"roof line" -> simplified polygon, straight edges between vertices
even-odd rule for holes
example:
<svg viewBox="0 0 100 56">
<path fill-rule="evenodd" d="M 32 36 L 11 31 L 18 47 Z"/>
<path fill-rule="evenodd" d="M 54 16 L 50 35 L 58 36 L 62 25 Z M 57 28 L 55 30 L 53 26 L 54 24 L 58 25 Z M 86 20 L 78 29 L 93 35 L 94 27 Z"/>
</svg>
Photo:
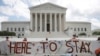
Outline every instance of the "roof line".
<svg viewBox="0 0 100 56">
<path fill-rule="evenodd" d="M 64 9 L 68 9 L 64 7 L 53 3 L 47 2 L 46 3 L 42 3 L 31 7 L 29 9 L 38 7 L 42 5 L 49 4 L 59 7 Z"/>
</svg>

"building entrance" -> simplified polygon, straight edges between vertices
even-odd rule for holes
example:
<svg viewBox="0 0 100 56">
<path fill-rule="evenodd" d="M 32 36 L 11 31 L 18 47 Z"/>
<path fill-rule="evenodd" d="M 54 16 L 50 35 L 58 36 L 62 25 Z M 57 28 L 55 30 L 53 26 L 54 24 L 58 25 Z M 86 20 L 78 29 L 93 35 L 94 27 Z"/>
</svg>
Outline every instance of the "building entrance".
<svg viewBox="0 0 100 56">
<path fill-rule="evenodd" d="M 47 32 L 50 32 L 50 24 L 47 24 Z"/>
</svg>

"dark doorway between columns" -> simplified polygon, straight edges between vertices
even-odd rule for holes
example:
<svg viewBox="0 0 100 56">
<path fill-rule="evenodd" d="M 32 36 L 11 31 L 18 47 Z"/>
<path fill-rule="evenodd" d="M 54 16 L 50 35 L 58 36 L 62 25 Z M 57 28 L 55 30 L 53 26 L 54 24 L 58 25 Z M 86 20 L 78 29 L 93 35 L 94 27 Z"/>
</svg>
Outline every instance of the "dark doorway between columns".
<svg viewBox="0 0 100 56">
<path fill-rule="evenodd" d="M 47 24 L 47 32 L 50 32 L 50 24 Z"/>
</svg>

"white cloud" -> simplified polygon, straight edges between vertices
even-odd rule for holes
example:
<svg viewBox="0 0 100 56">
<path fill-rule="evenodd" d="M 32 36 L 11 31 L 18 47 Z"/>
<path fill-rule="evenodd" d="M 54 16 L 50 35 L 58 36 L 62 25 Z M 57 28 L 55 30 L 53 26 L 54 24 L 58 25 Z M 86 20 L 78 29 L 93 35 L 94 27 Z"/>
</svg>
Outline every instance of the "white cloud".
<svg viewBox="0 0 100 56">
<path fill-rule="evenodd" d="M 81 12 L 79 13 L 92 13 L 99 9 L 100 9 L 100 5 L 99 7 L 100 3 L 100 0 L 70 0 L 70 2 L 69 3 L 71 4 L 66 6 L 71 7 L 72 7 L 77 10 Z M 68 0 L 68 1 L 69 1 L 69 0 Z"/>
<path fill-rule="evenodd" d="M 28 19 L 30 18 L 29 9 L 28 10 L 28 5 L 23 2 L 21 1 L 23 0 L 3 0 L 4 4 L 5 4 L 9 6 L 0 6 L 1 10 L 0 8 L 1 11 L 0 12 L 1 12 L 7 15 L 11 15 L 22 16 Z"/>
<path fill-rule="evenodd" d="M 1 29 L 1 22 L 6 21 L 8 21 L 8 17 L 4 16 L 0 16 L 0 31 Z"/>
<path fill-rule="evenodd" d="M 13 8 L 14 9 L 14 13 L 19 16 L 24 16 L 24 17 L 29 19 L 30 17 L 30 13 L 28 7 L 29 6 L 21 1 L 17 1 Z"/>
<path fill-rule="evenodd" d="M 0 16 L 0 22 L 4 21 L 8 21 L 8 17 L 4 16 Z"/>
<path fill-rule="evenodd" d="M 75 17 L 70 17 L 65 20 L 70 21 L 78 21 L 89 22 L 90 19 L 86 18 L 87 17 L 77 16 L 73 16 Z"/>
<path fill-rule="evenodd" d="M 7 6 L 0 6 L 0 12 L 7 15 L 13 15 L 14 13 L 13 14 L 13 9 Z"/>
<path fill-rule="evenodd" d="M 18 0 L 3 0 L 4 4 L 5 4 L 12 7 L 16 4 L 17 1 L 20 1 Z"/>
<path fill-rule="evenodd" d="M 28 3 L 32 6 L 34 6 L 40 4 L 47 2 L 49 1 L 47 0 L 28 0 Z"/>
</svg>

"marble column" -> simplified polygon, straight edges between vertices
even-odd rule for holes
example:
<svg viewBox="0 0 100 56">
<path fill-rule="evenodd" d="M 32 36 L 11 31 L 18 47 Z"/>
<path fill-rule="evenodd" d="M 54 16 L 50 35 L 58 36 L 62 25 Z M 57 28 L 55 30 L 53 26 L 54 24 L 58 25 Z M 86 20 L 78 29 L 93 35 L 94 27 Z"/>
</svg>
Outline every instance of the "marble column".
<svg viewBox="0 0 100 56">
<path fill-rule="evenodd" d="M 61 22 L 62 24 L 61 17 L 61 13 L 59 13 L 59 31 L 61 32 L 62 27 Z"/>
<path fill-rule="evenodd" d="M 47 14 L 45 12 L 44 16 L 45 15 L 44 19 L 45 17 L 45 32 L 47 32 Z"/>
<path fill-rule="evenodd" d="M 30 23 L 30 27 L 33 32 L 33 20 L 32 13 L 30 13 L 31 22 Z"/>
<path fill-rule="evenodd" d="M 55 27 L 55 32 L 57 32 L 57 14 L 55 12 L 54 16 L 54 20 L 55 22 L 54 21 Z"/>
<path fill-rule="evenodd" d="M 62 16 L 62 21 L 60 22 L 64 22 L 62 24 L 62 29 L 60 30 L 64 30 L 65 22 L 65 18 L 66 16 L 65 15 L 67 14 L 63 13 Z"/>
<path fill-rule="evenodd" d="M 52 13 L 50 13 L 50 32 L 52 32 Z"/>
<path fill-rule="evenodd" d="M 42 13 L 40 13 L 40 32 L 42 32 Z"/>
<path fill-rule="evenodd" d="M 37 13 L 35 13 L 35 32 L 37 32 Z"/>
</svg>

